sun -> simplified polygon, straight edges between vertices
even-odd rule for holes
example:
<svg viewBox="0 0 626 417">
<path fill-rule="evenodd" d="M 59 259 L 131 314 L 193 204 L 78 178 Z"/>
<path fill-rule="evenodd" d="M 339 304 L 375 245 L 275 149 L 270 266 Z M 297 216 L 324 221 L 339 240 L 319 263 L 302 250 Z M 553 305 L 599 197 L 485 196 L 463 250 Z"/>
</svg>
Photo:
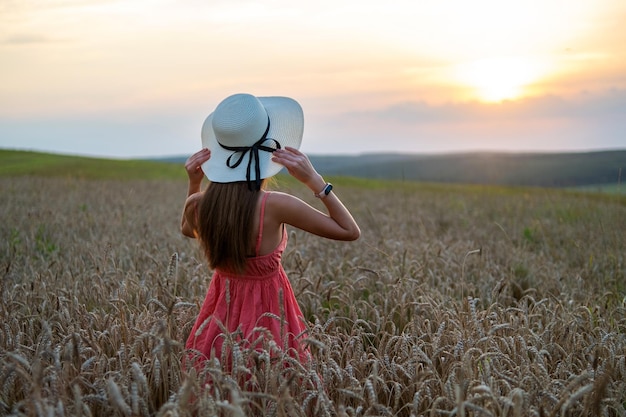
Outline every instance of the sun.
<svg viewBox="0 0 626 417">
<path fill-rule="evenodd" d="M 499 102 L 505 100 L 514 100 L 525 95 L 525 88 L 530 84 L 540 78 L 541 72 L 540 66 L 537 62 L 526 58 L 508 57 L 499 57 L 476 60 L 459 65 L 456 69 L 456 77 L 463 84 L 473 89 L 475 95 L 479 100 L 489 102 Z"/>
</svg>

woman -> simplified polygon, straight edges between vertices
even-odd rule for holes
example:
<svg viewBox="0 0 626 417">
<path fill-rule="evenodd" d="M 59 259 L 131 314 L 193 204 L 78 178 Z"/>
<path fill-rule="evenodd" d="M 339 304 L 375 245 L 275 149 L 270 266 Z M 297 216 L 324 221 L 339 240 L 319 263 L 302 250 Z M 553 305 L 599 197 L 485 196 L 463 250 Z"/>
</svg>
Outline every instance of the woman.
<svg viewBox="0 0 626 417">
<path fill-rule="evenodd" d="M 299 151 L 303 132 L 303 112 L 298 102 L 286 97 L 257 97 L 247 94 L 237 94 L 224 99 L 204 122 L 202 129 L 203 149 L 191 156 L 184 165 L 190 179 L 182 219 L 182 234 L 199 239 L 214 273 L 203 305 L 186 343 L 186 348 L 197 356 L 196 367 L 209 357 L 228 358 L 228 346 L 233 343 L 252 349 L 261 348 L 256 344 L 270 336 L 279 347 L 303 361 L 308 353 L 298 342 L 306 330 L 303 317 L 281 262 L 281 256 L 287 244 L 286 224 L 328 239 L 351 241 L 359 238 L 360 228 L 331 188 L 315 170 L 306 155 Z M 326 213 L 319 211 L 295 196 L 280 192 L 265 191 L 265 181 L 284 167 L 294 177 L 310 189 L 326 208 Z M 200 191 L 204 174 L 211 182 L 206 190 Z"/>
</svg>

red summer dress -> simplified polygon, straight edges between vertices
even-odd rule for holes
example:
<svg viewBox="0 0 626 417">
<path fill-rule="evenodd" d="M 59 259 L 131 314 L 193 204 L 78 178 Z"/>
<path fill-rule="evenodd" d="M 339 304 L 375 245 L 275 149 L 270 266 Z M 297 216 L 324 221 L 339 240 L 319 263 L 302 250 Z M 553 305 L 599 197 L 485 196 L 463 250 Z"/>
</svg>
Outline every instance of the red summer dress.
<svg viewBox="0 0 626 417">
<path fill-rule="evenodd" d="M 270 254 L 258 255 L 262 238 L 266 199 L 270 193 L 265 193 L 262 198 L 260 216 L 260 224 L 255 251 L 256 256 L 248 258 L 245 272 L 242 276 L 218 269 L 214 271 L 207 293 L 199 314 L 186 342 L 186 348 L 192 357 L 195 357 L 194 365 L 198 368 L 203 367 L 203 361 L 216 356 L 227 369 L 231 365 L 222 361 L 230 357 L 229 349 L 222 350 L 225 340 L 232 338 L 231 342 L 237 343 L 241 349 L 261 349 L 264 341 L 271 337 L 278 347 L 289 352 L 292 357 L 305 361 L 309 356 L 308 350 L 298 342 L 305 336 L 306 328 L 303 315 L 296 300 L 290 283 L 281 263 L 282 254 L 287 244 L 287 233 L 283 225 L 283 236 L 278 246 Z"/>
</svg>

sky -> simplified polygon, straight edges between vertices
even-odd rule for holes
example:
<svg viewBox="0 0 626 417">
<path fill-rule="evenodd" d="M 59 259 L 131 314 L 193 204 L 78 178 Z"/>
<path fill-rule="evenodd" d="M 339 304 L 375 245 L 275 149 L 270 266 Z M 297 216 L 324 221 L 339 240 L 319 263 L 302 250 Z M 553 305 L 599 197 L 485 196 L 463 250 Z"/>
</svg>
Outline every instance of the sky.
<svg viewBox="0 0 626 417">
<path fill-rule="evenodd" d="M 538 152 L 626 149 L 626 0 L 343 0 L 279 0 L 251 1 L 229 0 L 0 0 L 0 148 L 119 158 L 150 157 L 191 154 L 201 147 L 200 132 L 203 121 L 227 95 L 244 92 L 260 96 L 289 96 L 301 103 L 306 117 L 302 150 L 311 154 L 355 154 L 377 152 L 412 153 L 441 153 L 475 151 Z"/>
</svg>

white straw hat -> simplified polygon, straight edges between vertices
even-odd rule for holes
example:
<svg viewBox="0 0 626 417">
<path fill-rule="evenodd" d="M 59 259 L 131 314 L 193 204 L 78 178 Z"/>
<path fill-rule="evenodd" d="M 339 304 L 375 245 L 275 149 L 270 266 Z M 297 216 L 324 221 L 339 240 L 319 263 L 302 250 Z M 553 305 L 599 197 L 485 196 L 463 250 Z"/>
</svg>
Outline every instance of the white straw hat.
<svg viewBox="0 0 626 417">
<path fill-rule="evenodd" d="M 256 183 L 258 189 L 261 180 L 277 174 L 284 166 L 271 161 L 272 151 L 287 146 L 299 149 L 303 134 L 304 120 L 302 108 L 295 100 L 287 97 L 258 97 L 248 94 L 235 94 L 224 99 L 206 119 L 203 124 L 201 134 L 203 146 L 211 150 L 211 158 L 202 165 L 203 172 L 211 182 L 227 183 L 241 181 Z"/>
</svg>

